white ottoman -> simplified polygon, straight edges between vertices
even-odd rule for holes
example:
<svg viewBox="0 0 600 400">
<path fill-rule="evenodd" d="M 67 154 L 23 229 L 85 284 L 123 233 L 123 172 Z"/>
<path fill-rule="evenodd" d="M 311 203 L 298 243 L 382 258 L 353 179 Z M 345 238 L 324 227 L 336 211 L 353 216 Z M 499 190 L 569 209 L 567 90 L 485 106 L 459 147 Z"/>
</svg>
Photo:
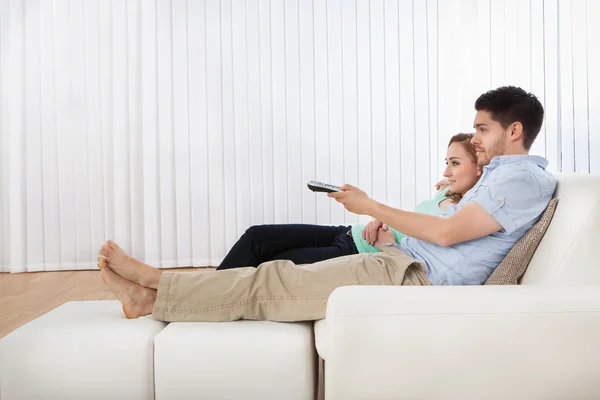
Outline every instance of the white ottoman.
<svg viewBox="0 0 600 400">
<path fill-rule="evenodd" d="M 261 400 L 300 400 L 315 399 L 317 363 L 312 323 L 280 323 L 264 321 L 243 321 L 212 323 L 190 322 L 172 323 L 155 337 L 155 386 L 156 400 L 186 399 Z"/>
<path fill-rule="evenodd" d="M 5 400 L 42 399 L 46 400 L 55 399 L 103 399 L 153 399 L 153 339 L 167 324 L 145 317 L 128 321 L 122 313 L 120 301 L 78 301 L 66 303 L 14 331 L 0 341 L 0 399 Z"/>
</svg>

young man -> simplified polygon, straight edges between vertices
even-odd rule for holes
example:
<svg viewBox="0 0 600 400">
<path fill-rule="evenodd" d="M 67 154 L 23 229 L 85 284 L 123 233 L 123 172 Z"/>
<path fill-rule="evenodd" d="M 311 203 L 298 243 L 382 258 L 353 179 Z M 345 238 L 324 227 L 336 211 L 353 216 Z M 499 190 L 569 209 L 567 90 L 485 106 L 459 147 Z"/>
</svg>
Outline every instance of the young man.
<svg viewBox="0 0 600 400">
<path fill-rule="evenodd" d="M 451 205 L 443 217 L 406 212 L 376 202 L 360 189 L 345 184 L 342 192 L 328 194 L 351 212 L 368 215 L 408 235 L 400 244 L 388 244 L 383 253 L 370 253 L 341 257 L 313 264 L 298 266 L 289 261 L 281 260 L 263 263 L 256 269 L 252 267 L 200 273 L 165 273 L 130 257 L 111 240 L 98 251 L 104 258 L 98 259 L 105 283 L 121 301 L 127 317 L 132 318 L 152 314 L 153 318 L 165 321 L 228 321 L 240 319 L 256 319 L 282 321 L 316 320 L 324 318 L 328 296 L 336 287 L 350 285 L 453 285 L 482 284 L 514 245 L 536 222 L 555 191 L 556 179 L 546 171 L 547 161 L 541 157 L 527 155 L 543 123 L 543 107 L 535 96 L 515 87 L 502 87 L 483 94 L 476 100 L 475 133 L 472 142 L 477 150 L 478 162 L 485 168 L 480 180 L 457 205 Z"/>
</svg>

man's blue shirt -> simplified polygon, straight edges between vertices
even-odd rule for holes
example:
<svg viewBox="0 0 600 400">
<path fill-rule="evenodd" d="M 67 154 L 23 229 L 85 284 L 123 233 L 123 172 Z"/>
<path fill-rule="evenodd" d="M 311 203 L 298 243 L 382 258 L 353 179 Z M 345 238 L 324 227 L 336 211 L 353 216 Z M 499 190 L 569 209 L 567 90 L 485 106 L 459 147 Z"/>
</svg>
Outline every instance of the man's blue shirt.
<svg viewBox="0 0 600 400">
<path fill-rule="evenodd" d="M 537 155 L 495 156 L 488 166 L 484 167 L 482 176 L 474 187 L 466 193 L 458 204 L 449 206 L 444 217 L 449 217 L 470 202 L 476 202 L 502 225 L 502 230 L 487 236 L 445 247 L 410 237 L 405 237 L 399 245 L 394 245 L 415 259 L 425 264 L 430 281 L 435 285 L 478 285 L 484 283 L 508 252 L 537 221 L 551 199 L 556 187 L 556 178 L 546 170 L 547 160 Z"/>
</svg>

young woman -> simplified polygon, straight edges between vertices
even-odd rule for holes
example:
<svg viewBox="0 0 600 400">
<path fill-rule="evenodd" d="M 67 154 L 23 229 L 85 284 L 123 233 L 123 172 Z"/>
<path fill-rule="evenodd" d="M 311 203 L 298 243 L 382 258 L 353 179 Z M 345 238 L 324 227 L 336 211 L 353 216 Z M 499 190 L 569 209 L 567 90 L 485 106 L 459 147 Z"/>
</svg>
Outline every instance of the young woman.
<svg viewBox="0 0 600 400">
<path fill-rule="evenodd" d="M 391 227 L 384 226 L 380 221 L 374 220 L 366 225 L 340 226 L 326 226 L 303 224 L 263 225 L 250 227 L 240 238 L 229 252 L 217 270 L 249 266 L 257 266 L 264 262 L 275 260 L 290 260 L 297 264 L 307 264 L 337 257 L 360 253 L 379 252 L 381 243 L 399 243 L 405 235 Z M 424 201 L 417 206 L 415 212 L 434 215 L 443 214 L 449 205 L 458 203 L 464 194 L 474 186 L 481 174 L 481 169 L 478 164 L 475 149 L 471 142 L 472 134 L 457 134 L 451 138 L 447 149 L 445 179 L 436 186 L 439 190 L 432 199 Z"/>
</svg>

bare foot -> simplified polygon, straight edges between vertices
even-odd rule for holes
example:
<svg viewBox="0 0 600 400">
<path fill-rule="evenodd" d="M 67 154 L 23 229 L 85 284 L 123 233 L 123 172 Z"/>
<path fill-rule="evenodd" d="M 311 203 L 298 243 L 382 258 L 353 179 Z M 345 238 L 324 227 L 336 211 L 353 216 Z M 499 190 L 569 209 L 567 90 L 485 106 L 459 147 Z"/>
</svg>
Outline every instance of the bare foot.
<svg viewBox="0 0 600 400">
<path fill-rule="evenodd" d="M 106 285 L 117 298 L 121 301 L 124 314 L 128 319 L 132 319 L 151 314 L 156 300 L 156 290 L 143 287 L 127 280 L 114 273 L 111 269 L 107 267 L 103 258 L 99 258 L 98 265 L 102 272 L 102 279 Z"/>
<path fill-rule="evenodd" d="M 157 289 L 162 272 L 161 271 L 130 256 L 114 242 L 109 239 L 102 247 L 99 251 L 99 254 L 105 257 L 107 266 L 115 273 L 121 277 L 146 288 Z"/>
</svg>

